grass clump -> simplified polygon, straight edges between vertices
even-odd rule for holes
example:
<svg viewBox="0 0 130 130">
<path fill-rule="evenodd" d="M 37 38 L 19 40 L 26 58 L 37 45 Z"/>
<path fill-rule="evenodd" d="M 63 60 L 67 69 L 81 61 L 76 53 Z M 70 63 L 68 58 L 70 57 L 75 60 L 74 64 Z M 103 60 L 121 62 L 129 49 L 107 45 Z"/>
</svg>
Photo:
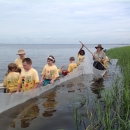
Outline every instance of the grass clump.
<svg viewBox="0 0 130 130">
<path fill-rule="evenodd" d="M 118 59 L 118 65 L 119 65 L 121 69 L 122 76 L 120 79 L 117 74 L 117 77 L 115 82 L 112 86 L 110 90 L 104 89 L 101 94 L 102 96 L 101 100 L 95 99 L 95 105 L 92 112 L 87 106 L 86 111 L 87 111 L 86 114 L 88 120 L 89 118 L 89 125 L 84 129 L 89 130 L 130 130 L 130 46 L 126 46 L 128 47 L 114 48 L 107 51 L 107 55 L 108 55 L 110 59 Z M 80 113 L 76 109 L 75 114 L 77 115 L 81 115 L 76 113 Z M 76 121 L 78 117 L 76 117 L 75 120 Z M 85 105 L 88 106 L 88 105 L 89 104 Z M 78 126 L 77 129 L 78 130 Z"/>
</svg>

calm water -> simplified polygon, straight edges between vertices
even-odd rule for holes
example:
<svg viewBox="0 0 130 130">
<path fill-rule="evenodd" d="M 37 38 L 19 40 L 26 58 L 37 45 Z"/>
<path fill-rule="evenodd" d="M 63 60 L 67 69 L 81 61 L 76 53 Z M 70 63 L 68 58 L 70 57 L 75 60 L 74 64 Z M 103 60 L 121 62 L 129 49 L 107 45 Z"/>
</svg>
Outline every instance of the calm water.
<svg viewBox="0 0 130 130">
<path fill-rule="evenodd" d="M 86 81 L 87 77 L 85 76 L 81 76 L 62 84 L 40 96 L 30 103 L 25 103 L 16 107 L 12 108 L 12 109 L 0 114 L 0 130 L 75 130 L 74 118 L 73 113 L 72 105 L 73 101 L 73 98 L 75 98 L 75 103 L 76 107 L 78 107 L 80 112 L 83 117 L 85 117 L 85 125 L 87 126 L 89 125 L 88 120 L 85 115 L 85 106 L 81 106 L 81 105 L 78 101 L 82 99 L 83 100 L 88 98 L 89 96 L 89 103 L 90 101 L 89 108 L 94 107 L 93 104 L 93 98 L 101 98 L 100 91 L 104 89 L 105 88 L 110 87 L 114 78 L 113 77 L 113 71 L 115 71 L 115 69 L 111 69 L 110 70 L 111 66 L 109 66 L 109 72 L 104 79 L 102 79 L 98 82 L 95 83 Z M 39 73 L 39 77 L 43 67 L 46 63 L 46 58 L 49 54 L 53 55 L 56 59 L 56 64 L 59 68 L 60 67 L 64 64 L 65 64 L 67 69 L 67 67 L 69 63 L 69 57 L 73 56 L 76 58 L 78 51 L 80 47 L 80 43 L 79 45 L 0 45 L 1 53 L 0 62 L 1 60 L 1 65 L 0 70 L 1 68 L 0 79 L 2 83 L 4 75 L 6 72 L 8 63 L 13 62 L 17 57 L 16 53 L 18 49 L 23 48 L 27 52 L 26 56 L 31 58 L 33 62 L 33 66 Z M 103 45 L 104 48 L 107 49 L 115 47 L 117 47 L 120 45 Z M 87 45 L 87 46 L 93 53 L 95 50 L 95 46 L 97 45 Z M 80 130 L 85 130 L 83 123 L 81 123 Z M 86 49 L 86 53 L 92 62 L 91 56 Z M 84 94 L 85 98 L 81 96 Z"/>
<path fill-rule="evenodd" d="M 0 44 L 0 79 L 0 83 L 4 81 L 3 80 L 5 74 L 7 70 L 7 67 L 9 63 L 14 62 L 14 61 L 18 56 L 17 54 L 16 56 L 18 49 L 24 48 L 22 49 L 24 49 L 26 53 L 26 57 L 28 57 L 32 59 L 33 63 L 33 67 L 39 72 L 39 77 L 40 75 L 44 65 L 46 64 L 46 60 L 47 56 L 51 54 L 52 55 L 55 57 L 56 61 L 57 68 L 58 67 L 60 67 L 65 64 L 67 69 L 69 62 L 69 58 L 72 56 L 77 57 L 77 51 L 78 53 L 79 49 L 81 46 L 80 44 L 70 45 L 40 45 L 42 44 L 35 45 L 31 44 L 33 45 L 27 44 L 29 45 L 21 44 L 20 45 L 14 44 L 4 45 Z M 104 48 L 107 49 L 114 47 L 122 46 L 120 45 L 103 45 Z M 93 53 L 95 50 L 95 48 L 94 47 L 98 45 L 86 45 Z M 86 49 L 86 53 L 87 54 L 91 61 L 91 56 L 89 52 Z"/>
</svg>

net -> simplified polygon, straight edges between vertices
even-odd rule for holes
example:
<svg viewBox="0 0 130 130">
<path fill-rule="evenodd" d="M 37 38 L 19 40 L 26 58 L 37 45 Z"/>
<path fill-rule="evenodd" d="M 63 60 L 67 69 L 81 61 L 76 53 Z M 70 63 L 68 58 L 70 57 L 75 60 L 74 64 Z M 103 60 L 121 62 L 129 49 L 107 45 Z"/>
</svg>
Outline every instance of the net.
<svg viewBox="0 0 130 130">
<path fill-rule="evenodd" d="M 42 94 L 42 93 L 51 89 L 58 85 L 59 85 L 64 82 L 66 82 L 66 81 L 79 76 L 82 75 L 87 75 L 86 78 L 87 76 L 86 80 L 90 81 L 91 80 L 94 78 L 99 78 L 103 76 L 106 71 L 107 70 L 98 70 L 94 68 L 93 67 L 93 66 L 88 59 L 88 57 L 86 56 L 83 62 L 78 66 L 73 71 L 62 78 L 61 78 L 54 83 L 56 84 L 46 85 L 48 86 L 39 87 L 36 89 L 32 91 L 33 90 L 24 91 L 26 92 L 12 93 L 14 94 L 6 93 L 0 93 L 0 113 L 13 107 L 19 104 L 23 103 L 28 100 L 32 98 L 36 97 Z"/>
<path fill-rule="evenodd" d="M 116 66 L 116 65 L 118 61 L 118 59 L 111 59 L 110 61 L 112 65 L 112 66 Z"/>
</svg>

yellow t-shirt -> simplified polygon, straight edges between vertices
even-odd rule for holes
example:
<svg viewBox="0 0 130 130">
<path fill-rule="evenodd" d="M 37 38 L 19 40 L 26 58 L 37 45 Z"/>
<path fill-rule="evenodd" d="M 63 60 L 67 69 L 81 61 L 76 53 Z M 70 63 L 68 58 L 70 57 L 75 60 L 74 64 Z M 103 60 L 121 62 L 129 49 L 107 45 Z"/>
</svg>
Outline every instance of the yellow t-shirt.
<svg viewBox="0 0 130 130">
<path fill-rule="evenodd" d="M 59 75 L 57 67 L 55 65 L 49 66 L 48 64 L 46 65 L 45 65 L 42 71 L 42 75 L 46 76 L 45 77 L 45 79 L 53 79 L 57 77 L 59 77 Z"/>
<path fill-rule="evenodd" d="M 59 74 L 61 71 L 60 67 L 58 70 L 57 68 Z"/>
<path fill-rule="evenodd" d="M 72 72 L 74 68 L 78 67 L 77 66 L 77 64 L 75 63 L 70 63 L 68 67 L 68 72 Z"/>
<path fill-rule="evenodd" d="M 11 72 L 6 76 L 5 76 L 3 84 L 3 86 L 8 87 L 6 88 L 10 91 L 9 92 L 17 91 L 18 84 L 18 80 L 20 76 L 21 75 L 17 72 Z"/>
<path fill-rule="evenodd" d="M 77 64 L 80 64 L 83 60 L 84 58 L 85 60 L 85 56 L 80 55 L 79 53 L 78 55 L 78 60 Z"/>
<path fill-rule="evenodd" d="M 15 61 L 15 64 L 21 69 L 23 69 L 22 60 L 21 58 L 17 58 Z"/>
<path fill-rule="evenodd" d="M 31 68 L 29 71 L 25 71 L 24 68 L 21 73 L 20 77 L 18 81 L 19 84 L 22 84 L 22 90 L 24 91 L 28 90 L 33 89 L 35 84 L 38 83 L 39 83 L 39 78 L 38 73 L 35 69 Z"/>
<path fill-rule="evenodd" d="M 109 60 L 110 59 L 106 56 L 105 60 L 103 62 L 105 67 L 108 68 L 108 64 L 107 63 Z"/>
</svg>

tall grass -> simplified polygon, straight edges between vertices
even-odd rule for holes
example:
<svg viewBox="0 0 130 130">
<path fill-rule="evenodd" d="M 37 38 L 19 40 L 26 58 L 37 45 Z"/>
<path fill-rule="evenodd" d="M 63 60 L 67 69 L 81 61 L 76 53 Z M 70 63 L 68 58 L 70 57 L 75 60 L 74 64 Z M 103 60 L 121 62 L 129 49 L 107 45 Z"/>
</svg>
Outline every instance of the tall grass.
<svg viewBox="0 0 130 130">
<path fill-rule="evenodd" d="M 115 58 L 118 59 L 118 64 L 120 65 L 122 74 L 122 78 L 119 78 L 118 75 L 115 82 L 113 85 L 110 90 L 105 90 L 101 93 L 102 95 L 102 101 L 95 99 L 95 102 L 94 111 L 89 110 L 87 106 L 86 111 L 86 115 L 89 120 L 90 124 L 84 129 L 89 130 L 130 130 L 130 47 L 128 46 L 126 47 L 116 48 L 108 50 L 107 53 L 108 56 L 113 59 Z M 81 115 L 76 113 L 79 113 L 77 109 L 75 112 L 76 115 Z M 77 117 L 76 116 L 75 121 L 79 118 Z M 78 130 L 78 126 L 76 126 L 77 130 Z M 82 116 L 78 117 L 81 118 L 81 117 Z"/>
</svg>

